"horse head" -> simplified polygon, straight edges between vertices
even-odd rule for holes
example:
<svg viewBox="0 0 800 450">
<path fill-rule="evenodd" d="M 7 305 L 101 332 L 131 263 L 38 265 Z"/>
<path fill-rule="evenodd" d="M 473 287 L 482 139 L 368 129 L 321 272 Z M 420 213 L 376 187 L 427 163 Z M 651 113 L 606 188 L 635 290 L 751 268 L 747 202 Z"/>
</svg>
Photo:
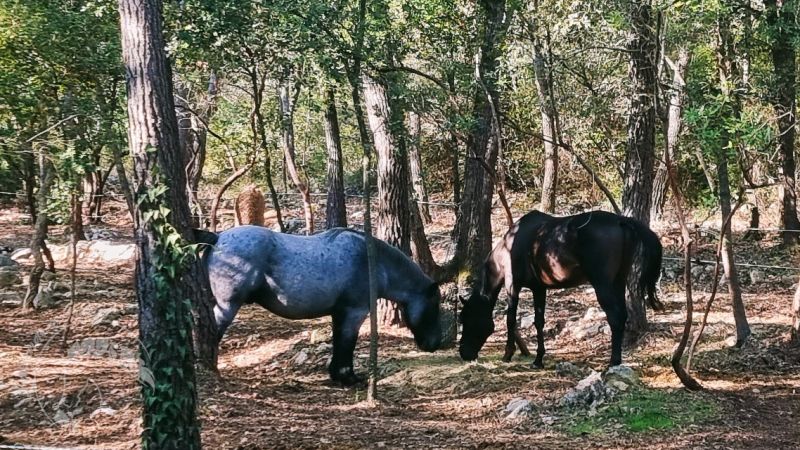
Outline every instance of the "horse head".
<svg viewBox="0 0 800 450">
<path fill-rule="evenodd" d="M 471 361 L 477 359 L 480 350 L 488 338 L 494 331 L 494 322 L 492 318 L 493 305 L 490 299 L 476 290 L 475 289 L 467 301 L 462 300 L 463 305 L 459 317 L 459 321 L 462 325 L 462 335 L 459 347 L 459 353 L 462 359 L 466 361 Z"/>
<path fill-rule="evenodd" d="M 412 332 L 416 342 L 419 348 L 425 351 L 433 352 L 440 347 L 442 336 L 440 318 L 440 308 L 441 298 L 438 283 L 432 283 L 418 296 L 404 305 L 404 315 L 407 323 Z"/>
</svg>

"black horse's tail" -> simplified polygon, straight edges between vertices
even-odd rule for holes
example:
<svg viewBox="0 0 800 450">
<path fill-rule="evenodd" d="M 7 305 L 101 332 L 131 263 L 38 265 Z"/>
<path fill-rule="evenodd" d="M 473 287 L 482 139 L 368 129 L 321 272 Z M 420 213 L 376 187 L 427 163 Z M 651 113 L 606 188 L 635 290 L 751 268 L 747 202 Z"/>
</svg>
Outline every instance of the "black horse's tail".
<svg viewBox="0 0 800 450">
<path fill-rule="evenodd" d="M 635 236 L 637 241 L 642 244 L 643 260 L 641 271 L 641 283 L 646 287 L 647 293 L 647 303 L 653 310 L 660 311 L 664 309 L 663 303 L 657 298 L 656 291 L 656 286 L 661 274 L 661 270 L 663 250 L 659 237 L 651 230 L 646 226 L 637 220 L 630 218 L 625 218 L 623 224 L 627 226 L 632 231 Z"/>
</svg>

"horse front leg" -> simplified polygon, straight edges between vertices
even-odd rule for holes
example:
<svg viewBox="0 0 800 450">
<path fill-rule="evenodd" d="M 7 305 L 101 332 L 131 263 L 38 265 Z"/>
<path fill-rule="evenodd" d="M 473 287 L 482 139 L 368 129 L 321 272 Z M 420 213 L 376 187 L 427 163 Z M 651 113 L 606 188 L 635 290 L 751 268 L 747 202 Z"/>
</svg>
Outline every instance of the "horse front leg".
<svg viewBox="0 0 800 450">
<path fill-rule="evenodd" d="M 346 386 L 350 386 L 364 382 L 364 377 L 357 375 L 354 371 L 354 367 L 353 358 L 359 330 L 368 313 L 359 310 L 345 310 L 333 312 L 332 320 L 333 335 L 332 352 L 332 358 L 329 367 L 329 372 L 331 379 L 340 383 Z"/>
<path fill-rule="evenodd" d="M 507 340 L 504 357 L 501 359 L 505 362 L 510 362 L 516 350 L 516 345 L 517 331 L 516 326 L 519 295 L 516 290 L 512 290 L 509 294 L 508 306 L 506 315 L 507 323 Z"/>
<path fill-rule="evenodd" d="M 545 353 L 544 336 L 544 332 L 546 299 L 546 290 L 542 287 L 533 288 L 534 302 L 534 322 L 537 333 L 537 352 L 536 357 L 531 366 L 535 368 L 543 368 L 543 357 Z"/>
</svg>

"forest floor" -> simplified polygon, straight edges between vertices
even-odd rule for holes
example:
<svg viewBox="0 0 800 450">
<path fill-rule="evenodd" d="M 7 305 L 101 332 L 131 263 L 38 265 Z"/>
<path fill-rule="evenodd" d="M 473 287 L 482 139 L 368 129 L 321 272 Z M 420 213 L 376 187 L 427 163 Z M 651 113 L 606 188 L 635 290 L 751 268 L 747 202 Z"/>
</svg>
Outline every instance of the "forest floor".
<svg viewBox="0 0 800 450">
<path fill-rule="evenodd" d="M 221 344 L 220 377 L 200 376 L 199 407 L 205 448 L 550 448 L 755 449 L 800 448 L 800 348 L 788 346 L 789 312 L 797 272 L 743 269 L 745 301 L 753 335 L 741 350 L 729 345 L 733 329 L 730 301 L 724 288 L 712 310 L 707 331 L 695 357 L 693 373 L 707 389 L 697 394 L 683 390 L 668 363 L 683 326 L 684 306 L 683 288 L 674 278 L 677 263 L 666 262 L 666 271 L 674 274 L 661 281 L 661 297 L 668 309 L 660 313 L 648 312 L 652 329 L 624 354 L 624 361 L 640 375 L 642 385 L 592 410 L 562 408 L 560 398 L 581 379 L 556 372 L 555 363 L 569 361 L 584 370 L 604 370 L 609 356 L 610 338 L 602 332 L 579 338 L 567 331 L 597 302 L 588 287 L 550 293 L 547 313 L 545 370 L 530 369 L 530 359 L 517 355 L 511 363 L 501 363 L 505 327 L 502 314 L 496 317 L 497 330 L 475 363 L 461 362 L 454 347 L 431 354 L 418 352 L 406 331 L 381 331 L 379 405 L 364 406 L 364 390 L 342 388 L 329 383 L 326 368 L 329 355 L 330 320 L 292 321 L 281 319 L 254 305 L 243 309 Z M 0 290 L 0 445 L 18 444 L 91 449 L 137 448 L 141 429 L 137 360 L 137 321 L 130 260 L 79 259 L 74 315 L 65 350 L 62 341 L 69 310 L 67 292 L 57 294 L 65 300 L 53 308 L 24 312 L 15 304 L 26 292 L 21 284 Z M 760 242 L 737 240 L 737 250 L 742 262 L 798 267 L 798 256 L 780 248 L 772 235 Z M 0 246 L 28 247 L 31 229 L 18 209 L 8 207 L 0 211 Z M 106 224 L 89 230 L 119 244 L 132 242 L 124 211 L 119 207 Z M 435 209 L 431 237 L 444 236 L 452 227 L 452 212 Z M 702 310 L 710 290 L 709 273 L 698 271 L 694 310 Z M 511 419 L 503 409 L 517 396 L 531 401 L 531 413 Z M 670 256 L 679 256 L 678 231 L 665 228 L 658 230 Z M 356 351 L 358 371 L 365 371 L 368 346 L 366 325 Z M 63 227 L 55 226 L 50 235 L 53 246 L 66 244 Z M 700 259 L 712 259 L 713 235 L 702 242 Z M 57 283 L 68 287 L 68 265 L 59 261 Z M 440 260 L 447 257 L 446 239 L 432 239 Z M 520 317 L 531 315 L 530 294 L 522 298 Z M 522 331 L 533 350 L 535 331 L 529 326 Z M 498 214 L 495 229 L 499 236 L 503 221 Z"/>
</svg>

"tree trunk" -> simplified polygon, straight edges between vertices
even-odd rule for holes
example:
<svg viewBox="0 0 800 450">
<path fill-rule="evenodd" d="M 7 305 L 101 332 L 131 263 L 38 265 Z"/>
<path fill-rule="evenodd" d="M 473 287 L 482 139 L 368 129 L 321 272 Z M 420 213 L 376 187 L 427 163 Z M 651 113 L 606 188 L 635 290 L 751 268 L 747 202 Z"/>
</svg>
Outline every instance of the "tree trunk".
<svg viewBox="0 0 800 450">
<path fill-rule="evenodd" d="M 631 85 L 631 95 L 625 165 L 625 175 L 622 202 L 624 215 L 633 217 L 649 225 L 655 149 L 656 108 L 655 104 L 657 81 L 656 77 L 657 41 L 654 31 L 656 29 L 649 0 L 638 1 L 630 0 L 627 12 L 632 28 L 627 47 L 630 56 L 629 77 Z M 628 313 L 627 329 L 633 337 L 646 330 L 648 325 L 645 309 L 645 287 L 641 283 L 642 256 L 640 248 L 636 253 L 628 279 L 627 305 Z"/>
<path fill-rule="evenodd" d="M 327 153 L 327 179 L 326 228 L 347 227 L 347 215 L 344 188 L 343 162 L 339 124 L 335 100 L 335 94 L 333 88 L 329 87 L 326 92 L 326 107 L 324 127 Z"/>
<path fill-rule="evenodd" d="M 279 101 L 281 117 L 282 131 L 285 161 L 285 166 L 293 183 L 301 194 L 304 208 L 304 213 L 306 225 L 306 234 L 313 234 L 314 230 L 313 215 L 311 198 L 307 182 L 301 174 L 297 166 L 294 136 L 293 117 L 294 119 L 294 99 L 292 95 L 291 88 L 287 81 L 282 81 L 279 87 Z"/>
<path fill-rule="evenodd" d="M 49 157 L 43 149 L 39 155 L 39 177 L 40 183 L 39 190 L 37 194 L 37 215 L 34 225 L 34 234 L 31 240 L 30 246 L 34 260 L 34 265 L 29 275 L 28 288 L 22 304 L 23 311 L 29 309 L 33 303 L 34 299 L 38 293 L 40 284 L 41 277 L 45 269 L 45 264 L 43 256 L 45 249 L 45 241 L 48 229 L 47 204 L 50 192 L 55 176 L 55 170 Z"/>
<path fill-rule="evenodd" d="M 84 189 L 82 180 L 78 180 L 75 184 L 74 188 L 76 189 L 75 195 L 76 201 L 70 203 L 71 215 L 70 221 L 71 225 L 71 231 L 76 241 L 86 240 L 86 236 L 84 231 L 83 218 L 83 199 Z M 91 198 L 90 200 L 90 206 L 91 204 Z"/>
<path fill-rule="evenodd" d="M 176 80 L 175 85 L 177 93 L 175 99 L 178 122 L 179 141 L 184 162 L 184 168 L 187 182 L 186 189 L 191 211 L 199 213 L 200 207 L 197 193 L 206 157 L 207 139 L 207 125 L 210 121 L 216 109 L 217 91 L 218 86 L 216 73 L 212 70 L 209 76 L 207 91 L 204 97 L 197 99 L 197 103 L 192 110 L 189 97 L 190 91 L 187 85 Z M 193 225 L 200 226 L 200 214 L 193 214 Z"/>
<path fill-rule="evenodd" d="M 739 120 L 741 108 L 738 95 L 731 85 L 741 81 L 739 72 L 735 60 L 734 45 L 728 17 L 723 15 L 718 17 L 717 28 L 717 42 L 716 55 L 719 80 L 719 85 L 724 97 L 729 99 L 730 107 L 723 109 L 721 113 L 720 123 L 724 123 L 730 119 Z M 751 333 L 747 318 L 738 277 L 738 272 L 734 262 L 734 257 L 732 241 L 731 221 L 728 221 L 721 230 L 723 243 L 721 255 L 723 267 L 728 281 L 728 287 L 731 298 L 736 329 L 737 347 L 742 345 Z M 718 196 L 720 208 L 723 219 L 731 213 L 731 198 L 728 165 L 728 142 L 736 142 L 739 136 L 730 136 L 727 128 L 723 127 L 720 132 L 720 141 L 716 153 L 718 189 Z"/>
<path fill-rule="evenodd" d="M 497 164 L 498 147 L 492 138 L 495 134 L 493 128 L 493 108 L 496 112 L 499 104 L 498 79 L 498 63 L 510 19 L 505 0 L 484 0 L 479 2 L 479 16 L 480 50 L 477 56 L 477 76 L 483 87 L 476 87 L 473 96 L 472 116 L 473 122 L 467 138 L 467 159 L 464 166 L 463 189 L 454 232 L 456 247 L 454 261 L 455 265 L 464 275 L 458 281 L 460 286 L 473 290 L 479 287 L 481 270 L 483 261 L 491 249 L 492 236 L 491 221 L 491 210 L 494 187 L 493 176 L 485 169 L 484 164 L 493 170 Z"/>
<path fill-rule="evenodd" d="M 540 210 L 552 214 L 555 210 L 558 170 L 558 144 L 560 140 L 557 127 L 553 87 L 553 82 L 545 51 L 538 36 L 537 20 L 534 24 L 533 63 L 542 122 L 542 137 L 544 149 L 544 158 Z M 534 17 L 538 13 L 534 10 Z"/>
<path fill-rule="evenodd" d="M 362 79 L 363 85 L 364 101 L 377 157 L 378 212 L 376 237 L 398 248 L 406 254 L 411 255 L 409 225 L 408 163 L 404 139 L 397 129 L 403 125 L 401 112 L 392 109 L 385 81 L 375 79 L 364 73 Z M 382 299 L 379 306 L 381 324 L 385 326 L 396 326 L 402 323 L 398 305 Z"/>
<path fill-rule="evenodd" d="M 800 230 L 800 222 L 797 211 L 797 197 L 795 173 L 796 167 L 795 161 L 796 111 L 796 48 L 792 38 L 798 33 L 791 28 L 797 26 L 797 5 L 785 0 L 768 0 L 764 2 L 767 9 L 766 20 L 770 29 L 771 47 L 771 56 L 774 74 L 774 80 L 772 90 L 772 100 L 777 119 L 779 132 L 778 143 L 778 152 L 781 163 L 780 174 L 779 195 L 781 199 L 781 227 L 785 230 Z M 784 231 L 782 235 L 785 244 L 790 245 L 800 242 L 800 232 Z"/>
<path fill-rule="evenodd" d="M 460 204 L 461 198 L 460 168 L 461 162 L 461 155 L 459 149 L 459 142 L 457 137 L 454 132 L 450 132 L 448 137 L 445 142 L 447 152 L 451 158 L 451 179 L 453 195 L 453 203 L 457 205 Z"/>
<path fill-rule="evenodd" d="M 792 342 L 796 344 L 800 344 L 800 281 L 793 298 L 792 307 L 792 326 L 791 330 L 790 335 Z"/>
<path fill-rule="evenodd" d="M 420 148 L 421 142 L 421 117 L 415 112 L 409 112 L 408 117 L 408 121 L 409 165 L 411 185 L 413 189 L 413 194 L 414 206 L 416 205 L 425 223 L 431 223 L 431 219 L 429 207 L 427 203 L 429 200 L 424 181 Z"/>
<path fill-rule="evenodd" d="M 690 56 L 690 52 L 685 48 L 680 48 L 678 54 L 678 58 L 673 69 L 673 80 L 670 93 L 666 128 L 665 151 L 669 156 L 670 160 L 675 161 L 677 156 L 678 140 L 682 127 L 682 112 L 686 86 L 685 79 Z M 662 217 L 668 186 L 668 173 L 666 165 L 662 163 L 658 168 L 653 187 L 653 196 L 650 215 L 652 219 Z"/>
<path fill-rule="evenodd" d="M 240 167 L 226 179 L 217 191 L 213 200 L 209 216 L 210 216 L 210 225 L 209 227 L 212 232 L 216 232 L 217 224 L 217 211 L 223 195 L 232 184 L 248 172 L 253 166 L 256 159 L 255 153 L 246 164 Z"/>
<path fill-rule="evenodd" d="M 127 174 L 122 159 L 121 150 L 117 144 L 112 144 L 112 149 L 115 169 L 120 183 L 120 188 L 126 201 L 132 220 L 135 219 L 135 202 L 133 196 L 133 191 L 128 179 Z"/>
<path fill-rule="evenodd" d="M 281 232 L 285 232 L 286 229 L 283 221 L 279 199 L 273 183 L 271 160 L 271 149 L 268 143 L 264 118 L 261 109 L 263 102 L 263 95 L 266 85 L 266 76 L 259 77 L 258 65 L 254 64 L 249 73 L 251 82 L 253 106 L 250 116 L 251 133 L 253 142 L 253 152 L 260 148 L 264 156 L 264 161 L 265 177 L 279 228 Z"/>
<path fill-rule="evenodd" d="M 142 448 L 177 449 L 197 449 L 201 448 L 199 426 L 196 417 L 196 382 L 193 362 L 191 299 L 197 313 L 196 339 L 199 358 L 205 364 L 215 367 L 217 336 L 213 313 L 214 302 L 205 269 L 198 257 L 186 268 L 182 267 L 185 249 L 180 241 L 194 242 L 187 199 L 185 170 L 179 144 L 169 63 L 165 53 L 160 0 L 119 0 L 123 57 L 126 70 L 129 133 L 129 147 L 133 155 L 136 192 L 135 236 L 137 249 L 136 268 L 136 292 L 139 305 L 139 337 L 141 357 L 140 377 L 143 399 Z M 176 244 L 173 239 L 177 232 L 182 237 Z M 170 210 L 168 216 L 160 211 L 164 206 Z"/>
</svg>

